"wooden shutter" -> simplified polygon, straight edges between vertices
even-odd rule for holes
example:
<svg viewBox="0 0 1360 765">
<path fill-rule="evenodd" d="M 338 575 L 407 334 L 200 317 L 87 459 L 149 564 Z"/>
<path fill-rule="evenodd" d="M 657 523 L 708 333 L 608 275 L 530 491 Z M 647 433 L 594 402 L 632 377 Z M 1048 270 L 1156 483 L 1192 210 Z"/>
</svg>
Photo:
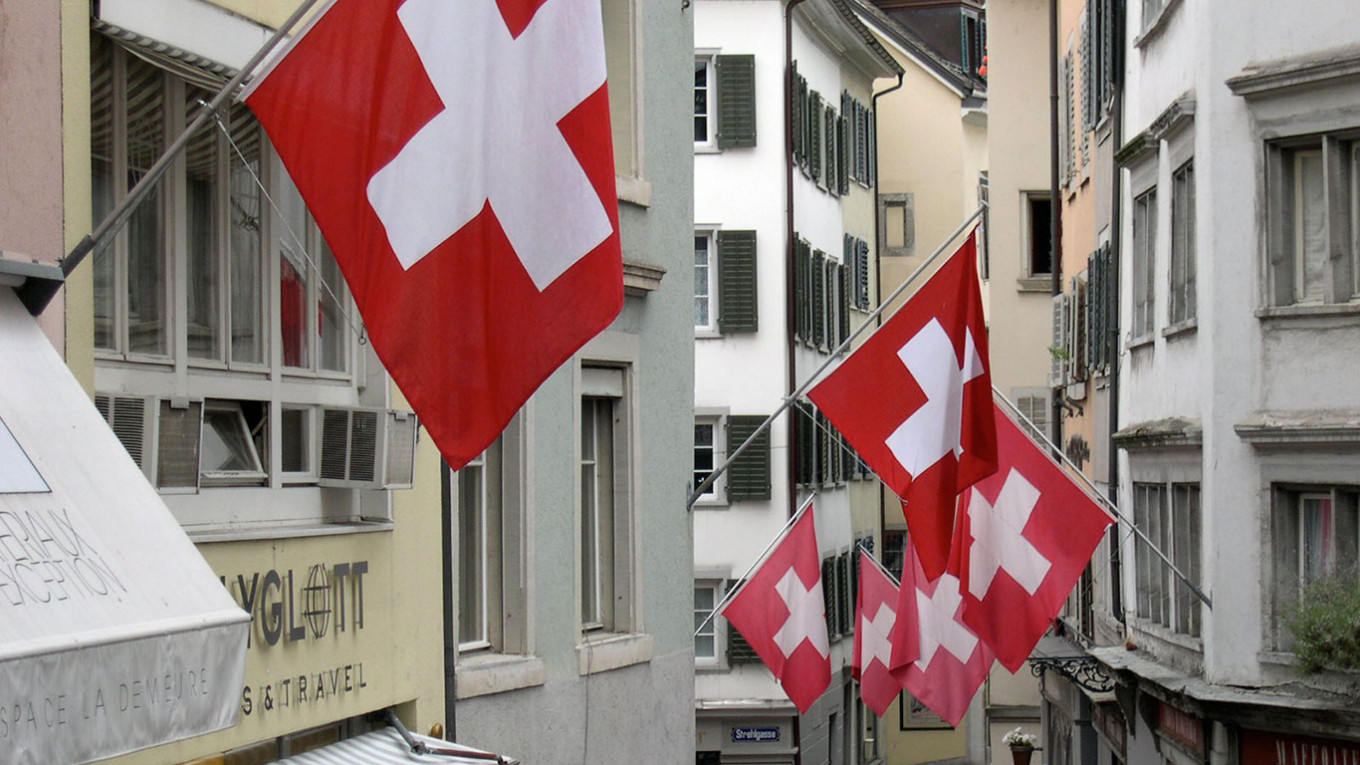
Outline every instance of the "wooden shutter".
<svg viewBox="0 0 1360 765">
<path fill-rule="evenodd" d="M 869 310 L 871 304 L 870 295 L 869 250 L 866 240 L 857 240 L 855 245 L 856 279 L 856 304 L 863 310 Z"/>
<path fill-rule="evenodd" d="M 789 96 L 792 107 L 792 136 L 794 161 L 800 164 L 805 160 L 804 135 L 802 129 L 803 112 L 805 105 L 802 94 L 806 84 L 798 74 L 796 61 L 792 65 L 792 72 L 789 84 Z"/>
<path fill-rule="evenodd" d="M 795 338 L 800 341 L 805 341 L 807 336 L 807 328 L 803 310 L 807 290 L 805 266 L 804 262 L 807 255 L 804 241 L 799 238 L 795 231 L 793 244 L 794 276 L 794 310 Z"/>
<path fill-rule="evenodd" d="M 771 496 L 770 461 L 770 445 L 769 430 L 765 429 L 732 463 L 728 471 L 727 493 L 730 500 L 769 500 Z M 732 454 L 767 418 L 763 415 L 732 415 L 728 417 L 727 440 L 728 453 Z"/>
<path fill-rule="evenodd" d="M 824 600 L 824 613 L 829 638 L 834 639 L 840 636 L 835 583 L 836 577 L 836 560 L 834 556 L 823 559 L 821 565 L 821 575 Z"/>
<path fill-rule="evenodd" d="M 717 145 L 721 148 L 751 147 L 756 145 L 756 130 L 754 56 L 749 54 L 736 55 L 720 55 L 715 57 L 715 78 L 717 85 Z"/>
<path fill-rule="evenodd" d="M 817 347 L 824 347 L 827 340 L 825 329 L 826 329 L 827 289 L 825 267 L 825 253 L 820 250 L 814 250 L 811 261 L 811 302 L 813 311 L 811 316 L 812 334 L 812 344 Z"/>
<path fill-rule="evenodd" d="M 813 422 L 809 410 L 810 404 L 803 402 L 796 402 L 793 407 L 795 450 L 795 483 L 799 486 L 809 486 L 813 481 L 813 461 L 812 457 L 813 429 Z"/>
<path fill-rule="evenodd" d="M 810 94 L 809 117 L 810 132 L 809 139 L 809 171 L 812 178 L 815 182 L 820 182 L 822 178 L 823 143 L 822 138 L 822 100 L 820 94 L 814 91 Z"/>
<path fill-rule="evenodd" d="M 729 622 L 726 626 L 727 643 L 726 648 L 726 657 L 728 664 L 740 664 L 761 663 L 762 661 L 751 645 L 745 639 L 733 625 Z M 713 617 L 717 619 L 723 617 Z"/>
<path fill-rule="evenodd" d="M 840 287 L 839 291 L 838 334 L 836 345 L 838 348 L 849 337 L 850 331 L 849 319 L 850 295 L 852 287 L 849 268 L 842 264 L 837 264 L 836 270 Z"/>
<path fill-rule="evenodd" d="M 868 184 L 872 186 L 876 185 L 877 177 L 877 156 L 876 133 L 876 110 L 867 110 L 866 121 L 868 138 L 866 144 L 868 155 L 867 172 Z"/>
<path fill-rule="evenodd" d="M 716 239 L 718 258 L 718 292 L 719 310 L 718 321 L 719 331 L 723 333 L 744 332 L 754 332 L 758 330 L 756 232 L 752 230 L 717 231 Z"/>
</svg>

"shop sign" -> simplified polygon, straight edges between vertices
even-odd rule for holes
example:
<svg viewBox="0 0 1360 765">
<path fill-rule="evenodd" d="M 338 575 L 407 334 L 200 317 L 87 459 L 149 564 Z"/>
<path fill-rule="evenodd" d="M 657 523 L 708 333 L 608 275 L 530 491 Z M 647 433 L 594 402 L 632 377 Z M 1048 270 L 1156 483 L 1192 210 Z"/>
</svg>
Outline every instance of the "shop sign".
<svg viewBox="0 0 1360 765">
<path fill-rule="evenodd" d="M 733 727 L 732 732 L 732 742 L 775 742 L 780 740 L 780 732 L 778 727 Z"/>
<path fill-rule="evenodd" d="M 1252 730 L 1243 730 L 1241 736 L 1241 753 L 1240 762 L 1244 765 L 1360 765 L 1360 743 L 1348 741 L 1263 732 Z"/>
<path fill-rule="evenodd" d="M 1163 737 L 1172 741 L 1188 751 L 1201 757 L 1205 755 L 1204 725 L 1202 720 L 1174 706 L 1164 702 L 1160 704 L 1159 723 L 1159 731 Z"/>
<path fill-rule="evenodd" d="M 364 629 L 364 576 L 368 571 L 368 561 L 318 563 L 297 571 L 291 569 L 222 576 L 221 580 L 244 610 L 251 614 L 251 635 L 247 645 L 253 645 L 257 632 L 267 646 L 321 639 L 331 634 Z"/>
</svg>

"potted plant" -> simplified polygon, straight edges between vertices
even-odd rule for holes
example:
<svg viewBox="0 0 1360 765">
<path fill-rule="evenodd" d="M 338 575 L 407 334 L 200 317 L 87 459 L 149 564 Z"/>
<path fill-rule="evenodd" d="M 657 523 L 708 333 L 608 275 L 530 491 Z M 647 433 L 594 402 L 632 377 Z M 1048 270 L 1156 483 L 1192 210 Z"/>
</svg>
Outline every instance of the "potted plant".
<svg viewBox="0 0 1360 765">
<path fill-rule="evenodd" d="M 1029 765 L 1032 754 L 1037 747 L 1038 739 L 1036 735 L 1023 732 L 1019 726 L 1004 735 L 1003 742 L 1011 749 L 1014 765 Z"/>
</svg>

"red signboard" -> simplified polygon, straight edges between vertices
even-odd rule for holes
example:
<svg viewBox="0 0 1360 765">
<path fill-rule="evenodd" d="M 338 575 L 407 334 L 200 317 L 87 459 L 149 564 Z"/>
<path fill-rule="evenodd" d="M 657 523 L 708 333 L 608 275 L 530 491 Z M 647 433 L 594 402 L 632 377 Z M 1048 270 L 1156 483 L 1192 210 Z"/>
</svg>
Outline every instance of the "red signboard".
<svg viewBox="0 0 1360 765">
<path fill-rule="evenodd" d="M 1205 753 L 1204 730 L 1203 721 L 1178 708 L 1163 702 L 1160 706 L 1159 721 L 1159 731 L 1163 737 L 1202 757 Z"/>
<path fill-rule="evenodd" d="M 1360 742 L 1271 733 L 1244 729 L 1241 734 L 1240 765 L 1360 765 Z"/>
</svg>

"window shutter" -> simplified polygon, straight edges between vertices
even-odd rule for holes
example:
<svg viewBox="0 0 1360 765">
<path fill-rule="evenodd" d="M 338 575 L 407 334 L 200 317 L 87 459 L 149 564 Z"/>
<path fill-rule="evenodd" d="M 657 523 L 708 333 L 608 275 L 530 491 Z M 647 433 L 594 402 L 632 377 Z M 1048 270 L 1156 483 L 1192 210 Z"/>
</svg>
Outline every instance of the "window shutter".
<svg viewBox="0 0 1360 765">
<path fill-rule="evenodd" d="M 829 557 L 822 560 L 821 567 L 822 586 L 824 599 L 824 614 L 827 626 L 828 636 L 833 640 L 840 635 L 836 599 L 837 591 L 835 585 L 835 557 Z"/>
<path fill-rule="evenodd" d="M 1082 90 L 1082 133 L 1089 132 L 1095 124 L 1097 112 L 1094 85 L 1096 70 L 1093 59 L 1094 41 L 1093 27 L 1095 16 L 1092 0 L 1087 0 L 1085 14 L 1080 31 L 1080 47 Z"/>
<path fill-rule="evenodd" d="M 794 302 L 795 338 L 800 341 L 806 341 L 808 333 L 804 310 L 804 306 L 807 299 L 807 280 L 806 263 L 807 253 L 804 240 L 799 239 L 795 231 L 794 238 Z"/>
<path fill-rule="evenodd" d="M 828 104 L 824 110 L 824 121 L 826 158 L 825 189 L 834 195 L 839 193 L 839 175 L 838 122 L 834 109 Z"/>
<path fill-rule="evenodd" d="M 847 340 L 850 334 L 849 318 L 851 283 L 850 270 L 847 266 L 838 264 L 836 269 L 839 279 L 839 317 L 838 336 L 836 345 L 839 346 Z"/>
<path fill-rule="evenodd" d="M 876 112 L 869 110 L 866 117 L 866 121 L 868 138 L 866 143 L 868 155 L 867 176 L 869 186 L 875 186 L 877 179 L 877 162 L 876 127 Z"/>
<path fill-rule="evenodd" d="M 811 431 L 808 426 L 810 421 L 806 403 L 796 402 L 792 408 L 794 428 L 793 436 L 795 440 L 795 483 L 799 486 L 806 486 L 809 482 L 811 474 L 811 452 L 808 446 L 810 441 Z"/>
<path fill-rule="evenodd" d="M 822 177 L 822 143 L 821 128 L 822 100 L 819 94 L 815 91 L 810 94 L 809 118 L 808 122 L 810 127 L 809 144 L 809 171 L 814 182 L 820 182 Z"/>
<path fill-rule="evenodd" d="M 794 160 L 800 164 L 804 161 L 805 150 L 804 145 L 804 135 L 802 130 L 803 118 L 803 112 L 805 108 L 803 93 L 805 86 L 803 79 L 798 75 L 796 61 L 792 65 L 792 71 L 789 96 L 792 107 L 792 135 Z"/>
<path fill-rule="evenodd" d="M 846 115 L 843 111 L 838 120 L 838 160 L 837 164 L 839 169 L 839 193 L 844 195 L 849 193 L 849 166 L 852 159 L 852 155 L 849 148 L 850 129 Z"/>
<path fill-rule="evenodd" d="M 744 638 L 734 626 L 728 623 L 726 631 L 727 635 L 726 656 L 728 664 L 740 664 L 761 663 L 762 661 L 751 645 Z"/>
<path fill-rule="evenodd" d="M 770 445 L 769 430 L 765 429 L 732 463 L 728 471 L 727 497 L 732 500 L 769 500 L 771 496 L 770 461 Z M 728 417 L 727 440 L 728 453 L 732 454 L 767 418 L 762 415 L 732 415 Z"/>
<path fill-rule="evenodd" d="M 1060 294 L 1052 296 L 1052 332 L 1050 348 L 1051 360 L 1049 381 L 1050 387 L 1058 387 L 1065 384 L 1065 356 L 1067 343 L 1066 328 L 1067 315 L 1066 306 L 1066 296 Z"/>
<path fill-rule="evenodd" d="M 869 249 L 866 240 L 857 240 L 855 256 L 857 268 L 856 292 L 857 304 L 862 310 L 869 310 L 871 304 L 870 296 Z"/>
<path fill-rule="evenodd" d="M 820 250 L 814 250 L 812 257 L 811 268 L 812 279 L 811 284 L 811 302 L 813 311 L 811 316 L 812 332 L 812 344 L 817 347 L 823 347 L 827 340 L 825 330 L 826 323 L 825 319 L 827 302 L 826 297 L 827 291 L 825 269 L 825 254 Z"/>
<path fill-rule="evenodd" d="M 715 79 L 717 83 L 717 143 L 720 148 L 736 148 L 756 146 L 756 130 L 754 56 L 749 54 L 738 55 L 720 55 L 715 57 Z"/>
<path fill-rule="evenodd" d="M 158 420 L 159 432 L 157 462 L 157 488 L 198 488 L 200 471 L 200 452 L 203 412 L 203 403 L 199 401 L 189 402 L 186 406 L 178 407 L 168 400 L 161 400 L 159 406 Z"/>
<path fill-rule="evenodd" d="M 758 330 L 756 232 L 752 230 L 717 231 L 718 271 L 719 331 L 723 333 L 744 332 L 754 332 Z"/>
</svg>

